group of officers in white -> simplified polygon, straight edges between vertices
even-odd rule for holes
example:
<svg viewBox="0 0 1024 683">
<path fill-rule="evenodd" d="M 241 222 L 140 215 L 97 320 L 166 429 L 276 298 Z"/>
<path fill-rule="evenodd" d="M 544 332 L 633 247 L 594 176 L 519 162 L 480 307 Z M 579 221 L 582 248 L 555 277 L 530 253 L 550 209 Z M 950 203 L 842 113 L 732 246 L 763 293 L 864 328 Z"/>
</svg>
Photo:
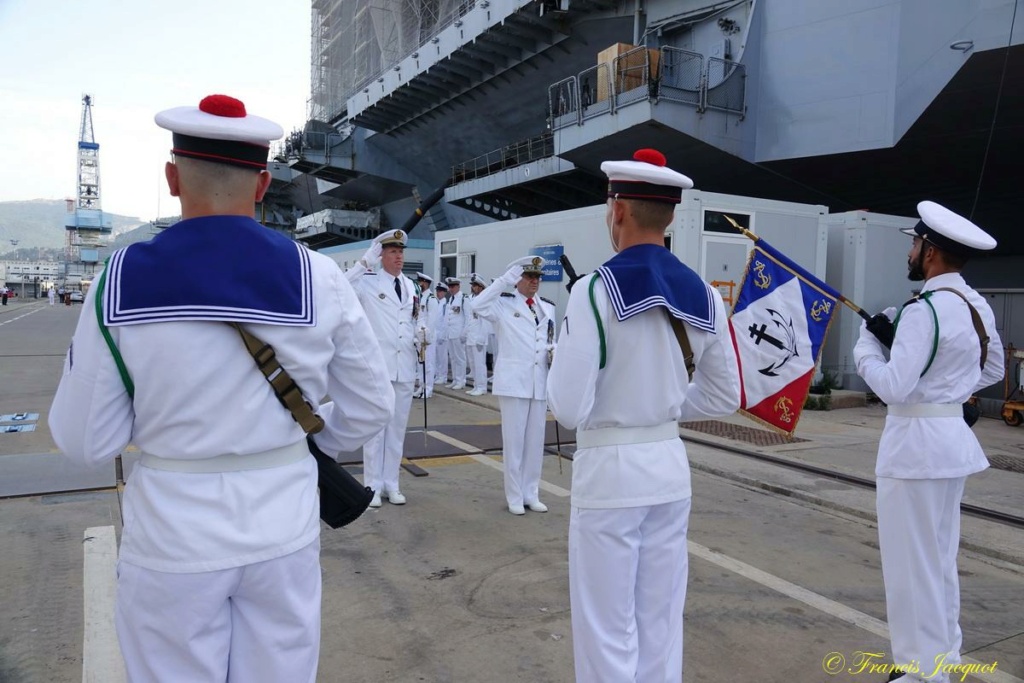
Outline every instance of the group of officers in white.
<svg viewBox="0 0 1024 683">
<path fill-rule="evenodd" d="M 315 464 L 298 427 L 225 321 L 238 323 L 268 344 L 326 425 L 313 439 L 328 454 L 364 448 L 364 482 L 374 490 L 373 505 L 406 503 L 398 478 L 405 432 L 415 387 L 427 398 L 452 367 L 452 390 L 465 389 L 468 364 L 476 394 L 487 392 L 486 349 L 496 350 L 492 387 L 501 408 L 505 502 L 513 515 L 547 511 L 539 496 L 547 409 L 577 434 L 568 540 L 571 612 L 576 679 L 579 683 L 680 682 L 683 668 L 683 612 L 687 583 L 687 533 L 691 502 L 690 470 L 677 422 L 730 415 L 740 404 L 741 382 L 722 297 L 663 247 L 663 234 L 690 179 L 670 169 L 656 150 L 639 150 L 632 160 L 602 163 L 609 180 L 606 226 L 615 257 L 574 284 L 562 321 L 538 292 L 543 261 L 530 255 L 515 260 L 491 285 L 473 274 L 468 297 L 457 280 L 434 283 L 420 272 L 418 286 L 401 273 L 407 235 L 398 229 L 378 236 L 359 263 L 343 273 L 331 262 L 252 221 L 252 207 L 269 187 L 265 154 L 281 127 L 247 112 L 240 101 L 220 95 L 158 114 L 157 124 L 173 132 L 173 159 L 165 169 L 170 192 L 181 199 L 183 220 L 150 242 L 116 252 L 105 280 L 89 291 L 49 418 L 54 439 L 68 458 L 85 463 L 109 462 L 131 441 L 144 453 L 125 490 L 115 621 L 130 681 L 315 681 L 319 649 L 321 586 Z M 903 307 L 889 352 L 866 327 L 854 351 L 860 374 L 890 407 L 877 458 L 879 536 L 896 674 L 920 680 L 910 662 L 959 661 L 958 510 L 966 476 L 987 467 L 980 445 L 957 411 L 973 392 L 1002 378 L 1002 353 L 991 309 L 958 273 L 969 255 L 995 247 L 995 241 L 963 217 L 925 201 L 908 260 L 912 278 L 924 280 L 921 300 Z M 176 282 L 198 253 L 216 266 L 223 285 L 208 293 L 135 286 L 140 282 Z M 241 241 L 251 246 L 253 264 L 234 258 Z M 989 338 L 979 339 L 970 308 L 974 308 Z M 273 288 L 251 272 L 274 273 Z"/>
</svg>

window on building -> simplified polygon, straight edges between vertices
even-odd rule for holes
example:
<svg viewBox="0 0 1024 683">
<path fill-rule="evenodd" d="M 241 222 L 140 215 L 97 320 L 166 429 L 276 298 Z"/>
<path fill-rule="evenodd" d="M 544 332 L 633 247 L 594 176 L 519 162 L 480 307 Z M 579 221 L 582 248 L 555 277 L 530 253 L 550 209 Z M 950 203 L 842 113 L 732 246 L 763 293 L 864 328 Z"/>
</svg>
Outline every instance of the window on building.
<svg viewBox="0 0 1024 683">
<path fill-rule="evenodd" d="M 738 235 L 740 234 L 725 217 L 726 216 L 731 218 L 744 228 L 749 230 L 751 222 L 751 214 L 718 211 L 709 209 L 704 211 L 703 226 L 703 231 L 708 232 L 723 233 L 733 235 Z"/>
</svg>

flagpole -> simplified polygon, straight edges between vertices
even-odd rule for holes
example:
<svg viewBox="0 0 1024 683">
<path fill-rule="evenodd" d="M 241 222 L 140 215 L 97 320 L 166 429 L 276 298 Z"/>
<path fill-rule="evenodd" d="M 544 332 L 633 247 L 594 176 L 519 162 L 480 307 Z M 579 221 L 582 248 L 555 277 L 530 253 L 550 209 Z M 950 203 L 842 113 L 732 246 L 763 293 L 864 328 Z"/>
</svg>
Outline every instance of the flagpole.
<svg viewBox="0 0 1024 683">
<path fill-rule="evenodd" d="M 861 308 L 841 294 L 837 293 L 839 301 L 850 308 L 866 321 L 871 321 L 871 316 Z M 756 243 L 761 239 L 760 237 L 741 226 L 729 216 L 723 214 L 726 220 L 736 229 L 749 239 Z"/>
</svg>

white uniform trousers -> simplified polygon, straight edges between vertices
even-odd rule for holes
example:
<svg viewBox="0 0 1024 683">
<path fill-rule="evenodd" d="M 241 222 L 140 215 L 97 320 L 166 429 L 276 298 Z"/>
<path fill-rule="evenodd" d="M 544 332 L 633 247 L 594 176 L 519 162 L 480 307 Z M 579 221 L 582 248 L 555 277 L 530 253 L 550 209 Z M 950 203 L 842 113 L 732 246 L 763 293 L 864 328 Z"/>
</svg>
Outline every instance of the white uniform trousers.
<svg viewBox="0 0 1024 683">
<path fill-rule="evenodd" d="M 430 344 L 424 354 L 425 362 L 417 364 L 417 381 L 422 385 L 424 380 L 424 375 L 426 380 L 425 390 L 428 396 L 432 396 L 435 379 L 436 353 L 435 344 Z M 421 391 L 425 388 L 421 386 Z M 425 366 L 425 376 L 424 373 L 424 364 Z"/>
<path fill-rule="evenodd" d="M 404 449 L 404 440 L 412 402 L 413 382 L 392 382 L 395 395 L 395 411 L 386 427 L 363 445 L 363 484 L 378 493 L 399 491 L 399 471 Z"/>
<path fill-rule="evenodd" d="M 691 498 L 653 506 L 600 509 L 572 507 L 569 532 L 569 574 L 575 674 L 577 683 L 681 683 L 683 662 L 683 615 L 688 573 L 687 534 Z"/>
<path fill-rule="evenodd" d="M 464 386 L 466 381 L 467 362 L 465 342 L 457 338 L 448 340 L 449 354 L 451 360 L 453 383 L 456 386 Z"/>
<path fill-rule="evenodd" d="M 916 662 L 922 673 L 906 675 L 908 682 L 920 679 L 935 683 L 947 683 L 949 675 L 939 672 L 934 678 L 925 678 L 934 671 L 938 657 L 944 657 L 947 664 L 959 664 L 962 635 L 959 623 L 960 596 L 957 569 L 957 558 L 960 536 L 960 504 L 967 477 L 945 479 L 915 480 L 878 477 L 876 500 L 880 549 L 893 660 L 898 666 Z"/>
<path fill-rule="evenodd" d="M 435 382 L 443 385 L 447 383 L 448 379 L 448 340 L 439 340 L 436 342 L 435 375 Z"/>
<path fill-rule="evenodd" d="M 321 589 L 320 538 L 302 549 L 276 559 L 219 571 L 196 573 L 169 573 L 150 570 L 125 562 L 119 562 L 115 616 L 115 623 L 129 683 L 178 683 L 185 681 L 209 683 L 277 683 L 284 681 L 311 683 L 316 679 L 320 641 Z"/>
<path fill-rule="evenodd" d="M 471 371 L 473 376 L 474 388 L 486 391 L 488 387 L 487 379 L 488 375 L 486 364 L 486 344 L 467 344 L 467 351 L 469 358 Z"/>
<path fill-rule="evenodd" d="M 539 483 L 542 469 L 546 415 L 546 401 L 503 396 L 499 396 L 499 406 L 501 411 L 505 495 L 508 505 L 524 505 L 539 501 Z"/>
</svg>

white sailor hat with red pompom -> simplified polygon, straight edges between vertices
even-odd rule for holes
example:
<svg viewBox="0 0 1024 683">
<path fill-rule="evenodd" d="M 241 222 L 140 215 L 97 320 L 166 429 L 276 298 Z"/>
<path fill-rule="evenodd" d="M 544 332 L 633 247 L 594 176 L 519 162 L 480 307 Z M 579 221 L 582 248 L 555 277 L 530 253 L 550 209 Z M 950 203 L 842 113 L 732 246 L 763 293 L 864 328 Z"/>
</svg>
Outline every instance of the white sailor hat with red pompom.
<svg viewBox="0 0 1024 683">
<path fill-rule="evenodd" d="M 266 169 L 270 142 L 281 138 L 284 133 L 282 127 L 267 119 L 247 113 L 244 102 L 226 95 L 211 95 L 204 98 L 197 107 L 177 107 L 160 112 L 154 117 L 157 125 L 173 132 L 173 144 L 172 153 L 179 156 L 259 170 Z"/>
<path fill-rule="evenodd" d="M 667 167 L 665 156 L 657 150 L 646 148 L 635 151 L 632 160 L 603 162 L 600 169 L 609 177 L 608 198 L 633 199 L 669 203 L 680 203 L 682 190 L 693 188 L 693 182 L 690 178 Z"/>
</svg>

